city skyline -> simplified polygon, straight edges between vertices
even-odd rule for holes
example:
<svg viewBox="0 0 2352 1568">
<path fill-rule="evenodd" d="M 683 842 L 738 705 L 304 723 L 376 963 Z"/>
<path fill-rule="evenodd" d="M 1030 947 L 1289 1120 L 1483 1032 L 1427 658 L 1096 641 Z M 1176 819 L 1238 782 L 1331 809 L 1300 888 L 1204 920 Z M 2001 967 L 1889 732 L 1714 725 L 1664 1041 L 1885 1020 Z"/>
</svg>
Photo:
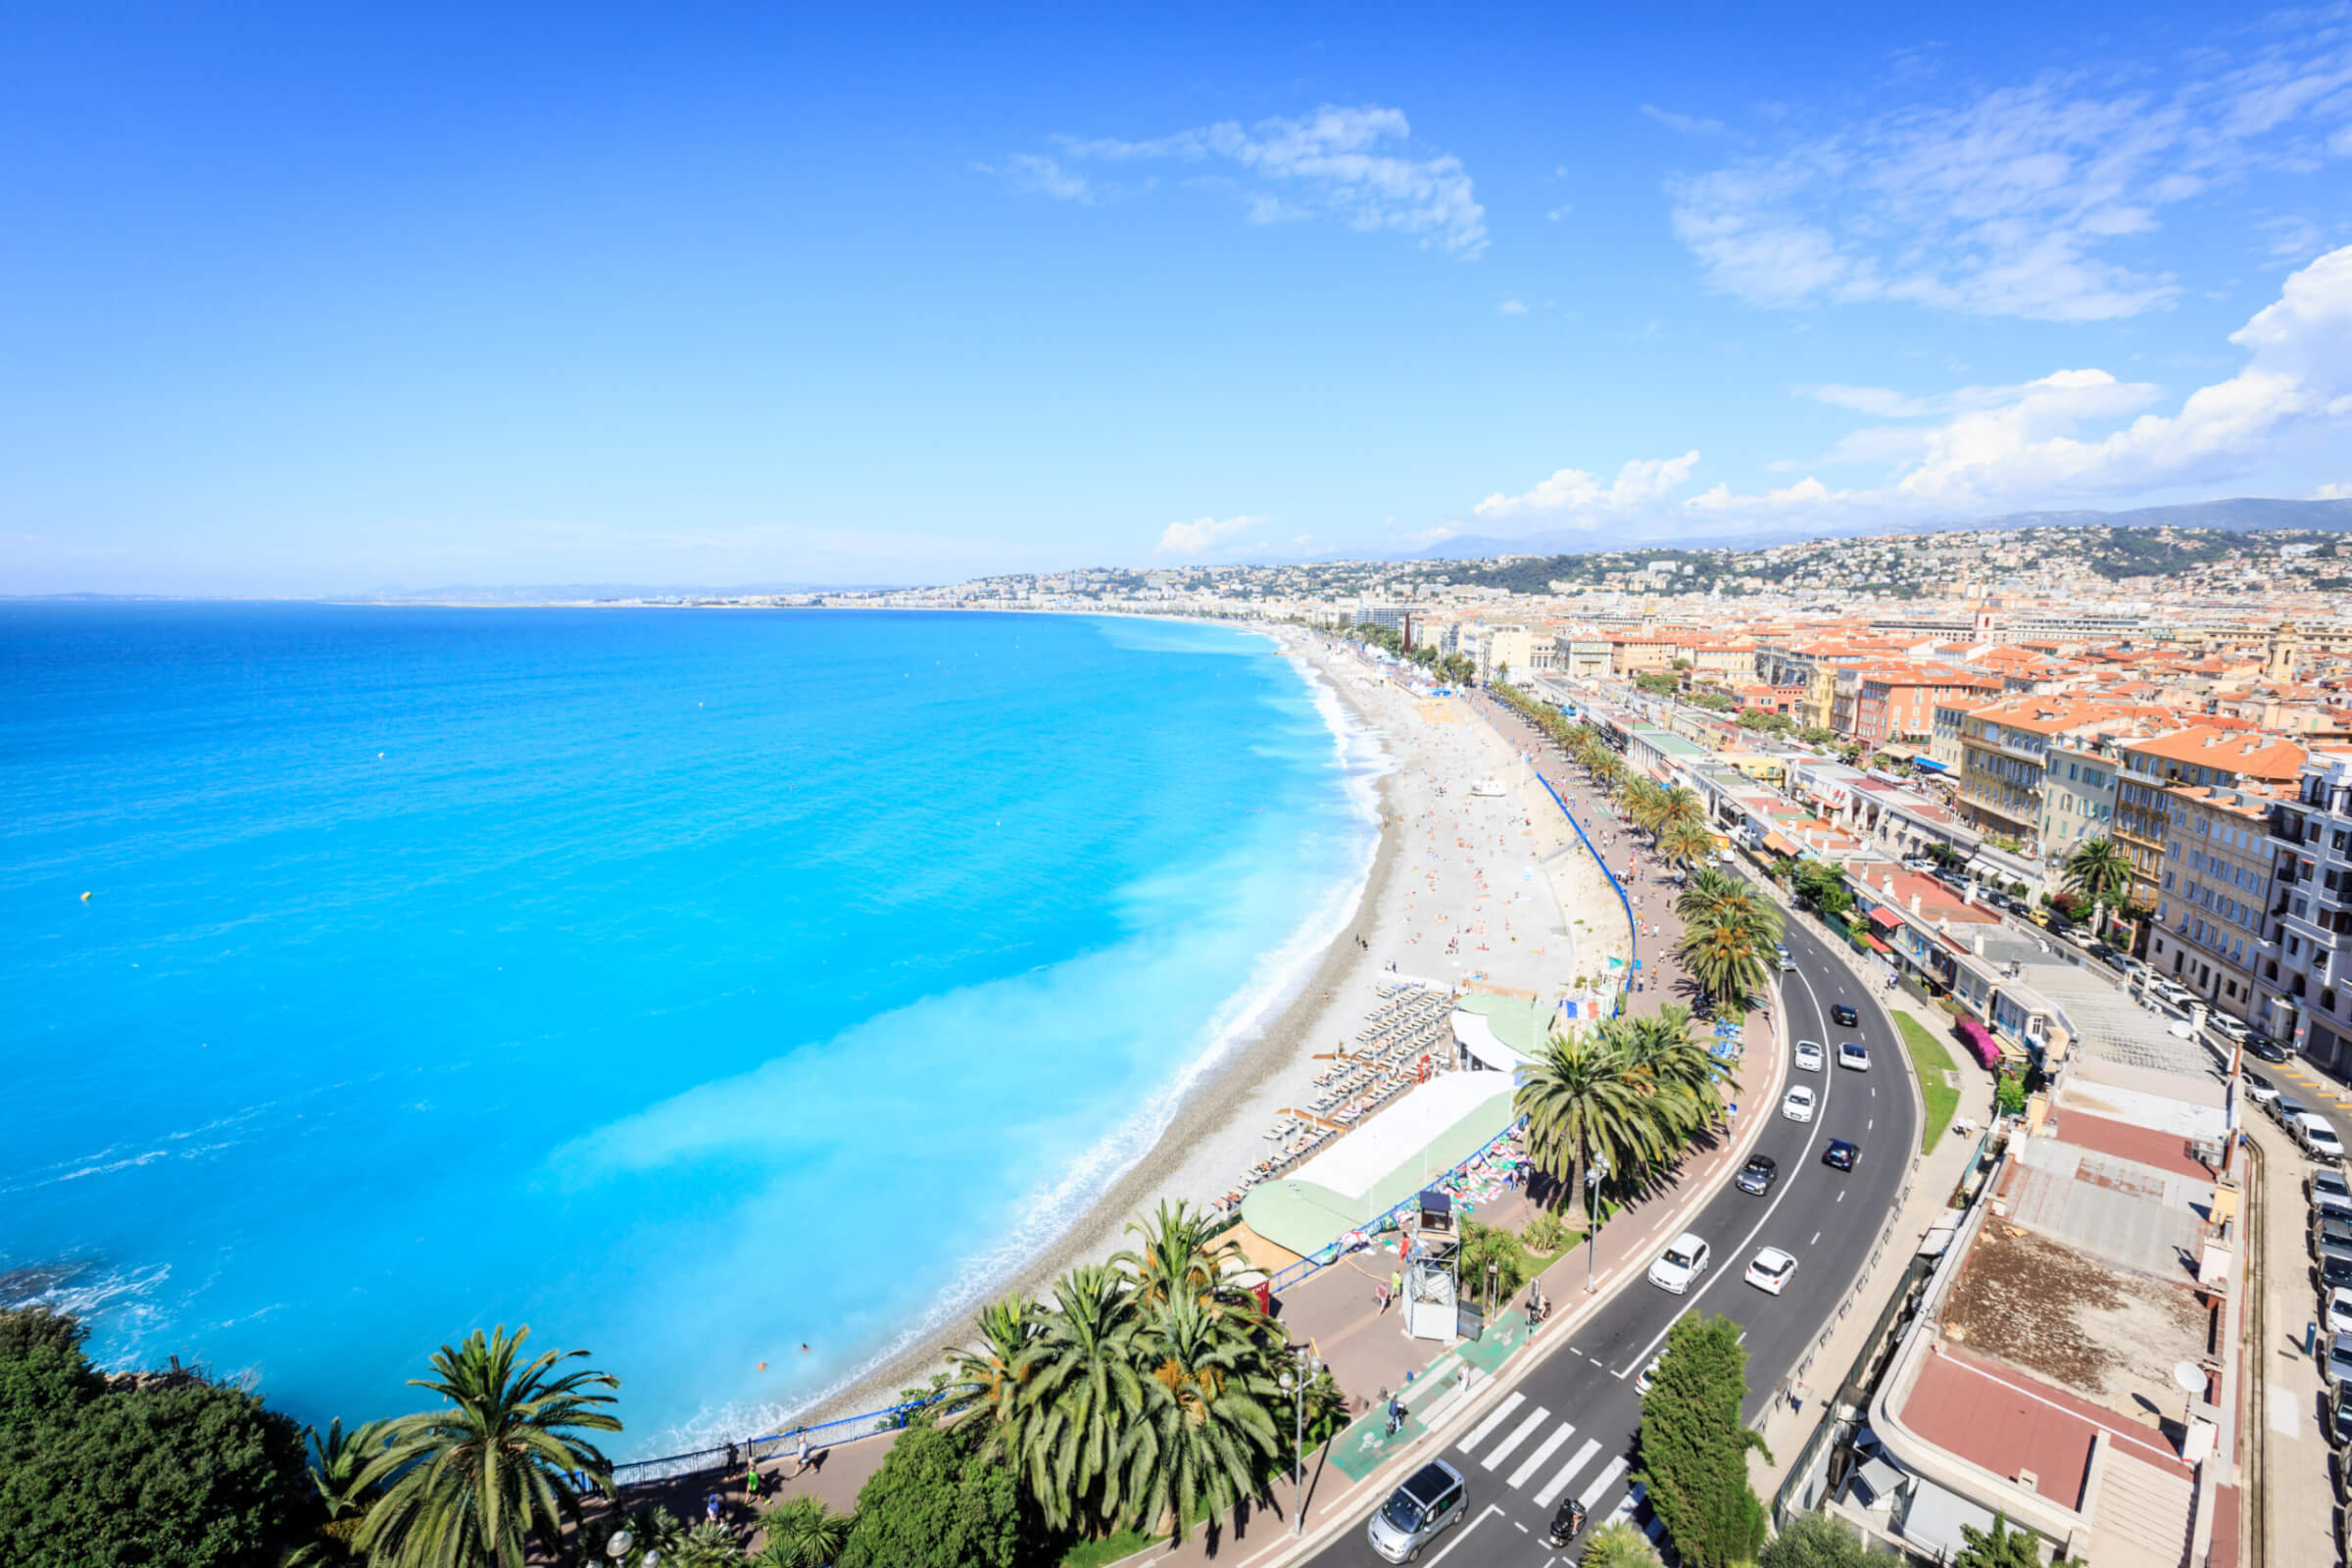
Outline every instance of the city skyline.
<svg viewBox="0 0 2352 1568">
<path fill-rule="evenodd" d="M 986 27 L 952 13 L 822 20 L 721 11 L 683 24 L 624 11 L 352 16 L 19 18 L 6 164 L 25 219 L 7 243 L 11 505 L 0 526 L 0 592 L 344 593 L 457 582 L 936 583 L 998 572 L 1428 552 L 1451 541 L 1548 549 L 1832 534 L 2044 509 L 2113 510 L 2227 496 L 2343 497 L 2352 404 L 2352 51 L 2342 8 L 2220 24 L 2187 11 L 1973 14 L 1966 26 L 1719 14 L 1669 34 L 1652 22 L 1508 14 L 1466 27 L 1341 13 Z"/>
</svg>

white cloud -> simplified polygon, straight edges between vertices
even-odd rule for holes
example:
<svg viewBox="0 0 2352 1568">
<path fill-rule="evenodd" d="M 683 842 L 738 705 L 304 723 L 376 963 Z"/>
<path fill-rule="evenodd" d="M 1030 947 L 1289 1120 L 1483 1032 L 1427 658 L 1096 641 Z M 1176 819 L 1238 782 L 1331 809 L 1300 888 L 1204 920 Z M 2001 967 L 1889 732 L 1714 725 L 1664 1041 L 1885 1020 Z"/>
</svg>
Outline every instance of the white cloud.
<svg viewBox="0 0 2352 1568">
<path fill-rule="evenodd" d="M 1720 134 L 1725 129 L 1721 122 L 1710 119 L 1703 119 L 1662 110 L 1644 103 L 1640 110 L 1643 116 L 1664 126 L 1687 135 L 1709 136 Z"/>
<path fill-rule="evenodd" d="M 2352 483 L 2335 482 L 2321 485 L 2315 492 L 2312 499 L 2352 499 Z"/>
<path fill-rule="evenodd" d="M 2125 499 L 2159 490 L 2222 483 L 2257 470 L 2291 432 L 2352 426 L 2352 246 L 2327 254 L 2287 278 L 2279 296 L 2229 339 L 2246 352 L 2246 366 L 2233 377 L 2193 390 L 2173 415 L 2146 412 L 2163 397 L 2159 388 L 2089 368 L 2059 371 L 2013 389 L 1971 389 L 1925 402 L 1849 387 L 1843 405 L 1895 415 L 1935 403 L 1953 408 L 1995 393 L 1998 399 L 1928 427 L 1866 427 L 1838 444 L 1851 460 L 1872 454 L 1895 459 L 1886 483 L 1876 488 L 1831 491 L 1814 478 L 1759 496 L 1740 496 L 1720 484 L 1686 505 L 1709 514 L 1782 514 L 1800 509 L 1830 514 L 1946 514 L 2098 499 Z"/>
<path fill-rule="evenodd" d="M 1515 298 L 1507 298 L 1497 307 L 1501 314 L 1513 316 L 1524 316 L 1529 310 L 1525 303 Z"/>
<path fill-rule="evenodd" d="M 1065 169 L 1054 158 L 1024 153 L 1008 155 L 1001 169 L 985 165 L 975 166 L 983 172 L 999 175 L 1016 189 L 1061 200 L 1092 205 L 1095 193 L 1087 176 Z"/>
<path fill-rule="evenodd" d="M 1189 556 L 1204 553 L 1217 544 L 1249 530 L 1267 519 L 1259 515 L 1244 514 L 1224 519 L 1201 517 L 1192 521 L 1171 523 L 1164 528 L 1155 550 L 1155 554 Z"/>
<path fill-rule="evenodd" d="M 1628 461 L 1613 481 L 1604 485 L 1595 474 L 1582 469 L 1562 468 L 1525 494 L 1513 496 L 1496 493 L 1478 503 L 1473 511 L 1482 517 L 1567 514 L 1571 519 L 1586 517 L 1593 519 L 1649 507 L 1687 482 L 1700 456 L 1694 449 L 1677 458 Z"/>
<path fill-rule="evenodd" d="M 1817 301 L 1902 300 L 1964 314 L 2079 321 L 2129 317 L 2169 305 L 2180 290 L 2172 277 L 2105 259 L 2112 242 L 2155 229 L 2161 211 L 2255 168 L 2306 168 L 2337 148 L 2352 93 L 2352 55 L 2337 29 L 2316 28 L 2240 64 L 2191 78 L 2165 92 L 2055 74 L 1950 105 L 1908 109 L 1670 182 L 1673 226 L 1716 287 L 1769 307 Z"/>
<path fill-rule="evenodd" d="M 1075 200 L 1093 199 L 1097 187 L 1065 164 L 1116 167 L 1150 164 L 1193 166 L 1205 172 L 1195 183 L 1234 194 L 1250 221 L 1264 223 L 1331 217 L 1360 231 L 1393 231 L 1416 236 L 1422 244 L 1468 258 L 1481 254 L 1489 238 L 1471 177 L 1451 155 L 1412 156 L 1410 124 L 1400 111 L 1377 106 L 1326 106 L 1298 119 L 1268 119 L 1248 126 L 1229 121 L 1147 140 L 1056 137 L 1060 159 L 1016 154 L 1002 172 L 1014 185 Z M 1056 187 L 1072 180 L 1074 195 Z"/>
</svg>

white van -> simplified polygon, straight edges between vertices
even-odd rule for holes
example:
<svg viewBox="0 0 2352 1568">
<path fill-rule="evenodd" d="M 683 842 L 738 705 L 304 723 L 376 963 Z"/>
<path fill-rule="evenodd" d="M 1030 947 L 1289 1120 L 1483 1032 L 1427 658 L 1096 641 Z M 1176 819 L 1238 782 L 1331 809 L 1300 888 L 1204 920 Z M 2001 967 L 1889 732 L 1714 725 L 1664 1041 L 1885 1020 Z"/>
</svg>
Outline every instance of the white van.
<svg viewBox="0 0 2352 1568">
<path fill-rule="evenodd" d="M 2341 1163 L 2344 1155 L 2344 1147 L 2329 1123 L 2316 1114 L 2305 1112 L 2297 1118 L 2294 1129 L 2298 1142 L 2312 1158 L 2328 1163 Z"/>
</svg>

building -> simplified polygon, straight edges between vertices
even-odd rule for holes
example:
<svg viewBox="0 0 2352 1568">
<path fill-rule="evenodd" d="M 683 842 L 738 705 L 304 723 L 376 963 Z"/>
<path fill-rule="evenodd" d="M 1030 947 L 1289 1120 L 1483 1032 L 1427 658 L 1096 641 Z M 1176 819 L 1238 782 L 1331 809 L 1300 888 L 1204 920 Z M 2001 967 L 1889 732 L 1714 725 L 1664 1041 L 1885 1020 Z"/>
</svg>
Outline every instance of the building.
<svg viewBox="0 0 2352 1568">
<path fill-rule="evenodd" d="M 1991 702 L 2002 692 L 1999 677 L 1936 664 L 1874 664 L 1838 674 L 1839 688 L 1851 682 L 1853 693 L 1848 728 L 1839 728 L 1839 732 L 1870 746 L 1892 741 L 1929 740 L 1935 731 L 1935 713 L 1938 707 Z"/>
<path fill-rule="evenodd" d="M 1961 719 L 1961 809 L 1983 833 L 2009 838 L 2024 852 L 2036 852 L 2044 813 L 2044 786 L 2052 747 L 2080 742 L 2144 710 L 2093 699 L 2067 697 L 2018 696 L 1968 710 Z"/>
<path fill-rule="evenodd" d="M 2218 726 L 2198 726 L 2130 741 L 2121 747 L 2122 770 L 2116 790 L 2113 839 L 2128 852 L 2133 866 L 2132 903 L 2154 908 L 2158 899 L 2175 802 L 2167 791 L 2175 783 L 2200 787 L 2248 782 L 2284 785 L 2295 778 L 2305 757 L 2304 748 L 2284 739 Z"/>
<path fill-rule="evenodd" d="M 2110 836 L 2120 760 L 2110 737 L 2097 736 L 2079 741 L 2062 740 L 2051 745 L 2046 763 L 2039 836 L 2042 858 L 2049 864 L 2061 864 L 2082 843 Z"/>
<path fill-rule="evenodd" d="M 2254 1011 L 2256 964 L 2261 963 L 2275 856 L 2268 836 L 2274 798 L 2266 791 L 2235 786 L 2173 784 L 2162 791 L 2170 804 L 2167 840 L 2155 917 L 2148 936 L 2147 959 L 2156 969 L 2199 994 L 2214 1007 L 2243 1021 Z"/>
<path fill-rule="evenodd" d="M 2264 946 L 2253 1024 L 2339 1079 L 2352 1078 L 2352 749 L 2312 754 L 2301 767 L 2292 797 L 2278 804 L 2272 813 L 2270 845 L 2274 857 L 2271 940 Z"/>
</svg>

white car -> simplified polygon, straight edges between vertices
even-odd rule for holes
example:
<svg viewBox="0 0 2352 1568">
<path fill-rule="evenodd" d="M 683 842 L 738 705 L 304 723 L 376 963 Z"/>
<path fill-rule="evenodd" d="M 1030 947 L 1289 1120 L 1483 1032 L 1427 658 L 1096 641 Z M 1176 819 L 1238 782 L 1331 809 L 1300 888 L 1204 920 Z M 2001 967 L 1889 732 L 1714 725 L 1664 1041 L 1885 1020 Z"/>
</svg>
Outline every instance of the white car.
<svg viewBox="0 0 2352 1568">
<path fill-rule="evenodd" d="M 2352 1332 L 2352 1288 L 2338 1287 L 2331 1292 L 2326 1304 L 2326 1318 L 2325 1327 L 2329 1334 Z"/>
<path fill-rule="evenodd" d="M 1842 1068 L 1867 1071 L 1870 1066 L 1869 1052 L 1865 1046 L 1857 1042 L 1845 1041 L 1838 1044 L 1838 1065 Z"/>
<path fill-rule="evenodd" d="M 1820 1043 L 1809 1041 L 1798 1041 L 1793 1048 L 1792 1059 L 1794 1067 L 1798 1070 L 1818 1072 L 1823 1069 L 1825 1061 L 1825 1049 Z"/>
<path fill-rule="evenodd" d="M 1790 1088 L 1786 1094 L 1782 1107 L 1783 1116 L 1793 1121 L 1808 1123 L 1813 1120 L 1816 1104 L 1816 1095 L 1812 1088 L 1800 1085 Z"/>
<path fill-rule="evenodd" d="M 2344 1148 L 2330 1124 L 2318 1115 L 2306 1111 L 2293 1129 L 2309 1157 L 2328 1163 L 2340 1163 L 2344 1156 Z"/>
<path fill-rule="evenodd" d="M 2274 1085 L 2256 1075 L 2246 1073 L 2241 1080 L 2247 1100 L 2255 1105 L 2267 1108 L 2279 1098 L 2280 1091 Z"/>
<path fill-rule="evenodd" d="M 1797 1260 L 1790 1254 L 1777 1248 L 1765 1247 L 1758 1251 L 1747 1267 L 1744 1277 L 1746 1283 L 1775 1296 L 1780 1295 L 1797 1268 Z"/>
<path fill-rule="evenodd" d="M 2207 1027 L 2233 1043 L 2242 1043 L 2250 1032 L 2244 1023 L 2229 1015 L 2216 1014 L 2208 1016 Z"/>
<path fill-rule="evenodd" d="M 1662 1354 L 1652 1356 L 1634 1379 L 1638 1394 L 1646 1396 L 1653 1385 L 1662 1358 Z"/>
<path fill-rule="evenodd" d="M 1693 1233 L 1684 1233 L 1670 1245 L 1648 1270 L 1648 1279 L 1653 1285 L 1677 1295 L 1686 1294 L 1710 1261 L 1707 1243 Z"/>
</svg>

